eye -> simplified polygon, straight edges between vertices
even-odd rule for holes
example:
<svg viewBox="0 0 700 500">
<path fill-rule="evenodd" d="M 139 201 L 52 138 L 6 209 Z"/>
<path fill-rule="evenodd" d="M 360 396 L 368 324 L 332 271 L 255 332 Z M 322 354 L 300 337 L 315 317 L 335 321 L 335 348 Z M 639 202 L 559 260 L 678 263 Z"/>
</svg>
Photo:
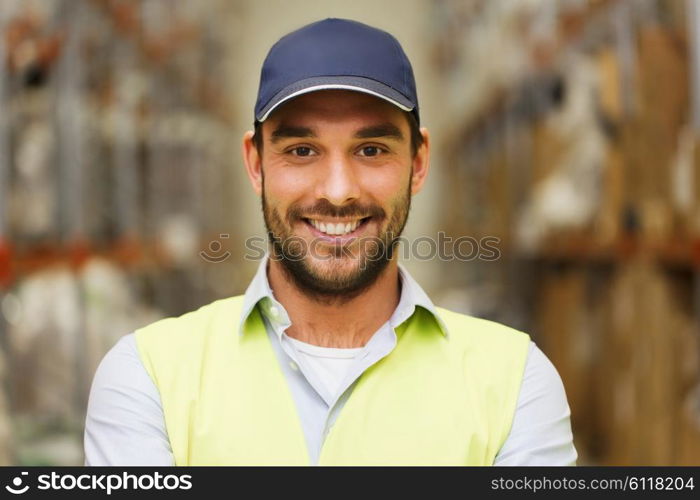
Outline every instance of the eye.
<svg viewBox="0 0 700 500">
<path fill-rule="evenodd" d="M 374 146 L 372 145 L 370 146 L 365 146 L 360 149 L 360 154 L 361 156 L 370 157 L 375 157 L 386 151 L 386 150 L 378 146 Z"/>
<path fill-rule="evenodd" d="M 311 156 L 315 153 L 314 152 L 310 147 L 306 146 L 300 146 L 292 148 L 287 152 L 291 153 L 293 156 L 302 157 L 307 157 Z"/>
</svg>

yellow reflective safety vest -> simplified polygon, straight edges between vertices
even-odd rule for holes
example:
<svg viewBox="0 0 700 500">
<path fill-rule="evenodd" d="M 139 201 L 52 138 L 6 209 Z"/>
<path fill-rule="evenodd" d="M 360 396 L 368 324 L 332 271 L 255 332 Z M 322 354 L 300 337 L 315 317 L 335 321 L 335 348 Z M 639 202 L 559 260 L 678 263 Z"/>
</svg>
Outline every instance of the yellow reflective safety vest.
<svg viewBox="0 0 700 500">
<path fill-rule="evenodd" d="M 436 308 L 449 332 L 443 336 L 434 316 L 419 306 L 411 317 L 396 329 L 397 343 L 393 351 L 362 373 L 323 444 L 318 465 L 491 465 L 510 432 L 525 365 L 530 336 L 500 324 Z M 220 300 L 177 318 L 167 318 L 136 331 L 136 340 L 142 362 L 160 392 L 166 427 L 176 465 L 309 465 L 309 458 L 305 438 L 293 399 L 257 307 L 246 319 L 242 336 L 238 331 L 243 295 Z"/>
</svg>

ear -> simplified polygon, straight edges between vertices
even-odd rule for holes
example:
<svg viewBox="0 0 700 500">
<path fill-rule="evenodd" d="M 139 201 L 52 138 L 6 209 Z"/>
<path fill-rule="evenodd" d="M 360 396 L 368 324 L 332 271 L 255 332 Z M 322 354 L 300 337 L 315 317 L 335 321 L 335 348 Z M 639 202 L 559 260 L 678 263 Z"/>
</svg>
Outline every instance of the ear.
<svg viewBox="0 0 700 500">
<path fill-rule="evenodd" d="M 412 182 L 411 191 L 413 195 L 417 194 L 421 190 L 426 179 L 429 168 L 429 161 L 430 141 L 429 132 L 425 127 L 420 128 L 420 132 L 423 138 L 423 143 L 418 149 L 412 163 L 413 167 Z"/>
<path fill-rule="evenodd" d="M 259 197 L 262 193 L 262 160 L 253 141 L 254 131 L 249 131 L 244 134 L 242 142 L 242 153 L 244 163 L 248 177 L 254 190 Z"/>
</svg>

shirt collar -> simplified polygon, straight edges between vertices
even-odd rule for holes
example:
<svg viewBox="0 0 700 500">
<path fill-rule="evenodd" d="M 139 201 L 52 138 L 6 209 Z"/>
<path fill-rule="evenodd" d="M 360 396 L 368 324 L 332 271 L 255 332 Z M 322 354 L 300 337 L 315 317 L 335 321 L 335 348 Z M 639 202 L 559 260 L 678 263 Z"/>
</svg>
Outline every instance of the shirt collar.
<svg viewBox="0 0 700 500">
<path fill-rule="evenodd" d="M 402 285 L 401 295 L 399 303 L 391 319 L 392 326 L 396 327 L 413 315 L 417 306 L 424 308 L 433 316 L 445 337 L 448 337 L 448 329 L 446 324 L 439 314 L 436 307 L 427 294 L 402 264 L 398 263 L 399 273 Z"/>
<path fill-rule="evenodd" d="M 398 267 L 402 285 L 399 303 L 390 319 L 391 326 L 395 328 L 412 316 L 418 306 L 422 307 L 434 317 L 444 336 L 448 337 L 448 329 L 432 301 L 403 265 L 399 262 Z M 243 333 L 244 324 L 259 302 L 263 301 L 264 305 L 263 313 L 267 315 L 270 309 L 274 307 L 279 316 L 278 320 L 283 323 L 289 323 L 289 319 L 285 309 L 275 298 L 269 284 L 267 273 L 267 267 L 270 254 L 266 253 L 259 265 L 255 275 L 245 292 L 239 325 L 239 334 Z"/>
<path fill-rule="evenodd" d="M 267 266 L 270 254 L 266 253 L 260 263 L 257 270 L 244 295 L 243 302 L 239 324 L 239 334 L 243 334 L 243 328 L 246 321 L 253 310 L 260 301 L 267 298 L 275 301 L 267 276 Z"/>
</svg>

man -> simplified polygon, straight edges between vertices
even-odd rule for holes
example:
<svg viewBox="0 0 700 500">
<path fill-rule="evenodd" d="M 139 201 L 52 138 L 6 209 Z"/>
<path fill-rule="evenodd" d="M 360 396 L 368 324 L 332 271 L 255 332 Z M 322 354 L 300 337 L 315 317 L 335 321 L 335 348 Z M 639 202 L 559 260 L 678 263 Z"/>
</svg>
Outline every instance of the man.
<svg viewBox="0 0 700 500">
<path fill-rule="evenodd" d="M 430 139 L 426 128 L 421 129 L 412 67 L 398 42 L 390 34 L 350 20 L 328 19 L 307 26 L 282 38 L 271 49 L 263 65 L 255 116 L 255 130 L 243 136 L 243 156 L 248 178 L 261 200 L 270 247 L 245 295 L 221 300 L 180 317 L 162 320 L 123 338 L 104 358 L 93 381 L 85 430 L 86 465 L 333 464 L 553 464 L 572 465 L 576 460 L 565 393 L 556 370 L 525 334 L 501 325 L 437 308 L 397 260 L 394 249 L 407 219 L 411 197 L 422 189 L 428 172 Z"/>
</svg>

